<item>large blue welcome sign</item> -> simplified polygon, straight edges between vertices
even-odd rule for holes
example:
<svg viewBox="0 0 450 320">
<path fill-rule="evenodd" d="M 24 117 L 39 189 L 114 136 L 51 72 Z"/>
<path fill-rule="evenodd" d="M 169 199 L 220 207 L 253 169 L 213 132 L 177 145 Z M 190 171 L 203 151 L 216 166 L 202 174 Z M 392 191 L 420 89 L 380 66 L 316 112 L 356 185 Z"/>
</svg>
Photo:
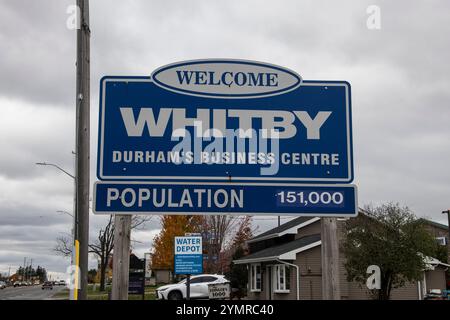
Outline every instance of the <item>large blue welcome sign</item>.
<svg viewBox="0 0 450 320">
<path fill-rule="evenodd" d="M 356 188 L 347 184 L 353 181 L 353 169 L 350 84 L 344 81 L 307 81 L 292 70 L 261 62 L 217 59 L 180 62 L 159 68 L 149 77 L 103 77 L 100 84 L 99 138 L 97 176 L 105 182 L 95 185 L 94 211 L 98 213 L 201 214 L 298 214 L 340 216 L 353 216 L 357 213 Z M 243 200 L 240 207 L 232 209 L 228 206 L 205 207 L 182 197 L 199 197 L 199 189 L 219 193 L 217 201 L 239 189 Z M 164 194 L 164 205 L 157 207 L 153 201 Z M 168 199 L 179 199 L 178 207 Z"/>
<path fill-rule="evenodd" d="M 178 181 L 182 180 L 223 181 L 246 181 L 348 183 L 353 179 L 351 121 L 350 84 L 342 81 L 304 81 L 293 71 L 264 63 L 230 60 L 207 60 L 174 64 L 156 70 L 151 77 L 104 77 L 101 81 L 101 98 L 99 127 L 98 178 L 102 180 L 129 180 Z"/>
</svg>

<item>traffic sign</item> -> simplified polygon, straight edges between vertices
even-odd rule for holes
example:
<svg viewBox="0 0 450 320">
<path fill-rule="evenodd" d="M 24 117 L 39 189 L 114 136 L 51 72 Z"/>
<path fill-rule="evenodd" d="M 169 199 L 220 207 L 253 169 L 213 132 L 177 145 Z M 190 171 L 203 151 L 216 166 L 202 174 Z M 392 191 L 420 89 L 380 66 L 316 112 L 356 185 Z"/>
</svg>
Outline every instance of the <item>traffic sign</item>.
<svg viewBox="0 0 450 320">
<path fill-rule="evenodd" d="M 306 81 L 289 69 L 258 62 L 238 60 L 198 60 L 179 63 L 163 67 L 155 71 L 151 77 L 103 77 L 100 84 L 99 142 L 97 175 L 100 180 L 146 181 L 223 181 L 297 183 L 350 183 L 353 179 L 353 167 L 350 84 L 344 81 Z"/>
<path fill-rule="evenodd" d="M 310 185 L 267 183 L 241 183 L 231 182 L 227 183 L 199 182 L 122 182 L 97 182 L 94 186 L 94 202 L 93 211 L 98 214 L 231 214 L 277 215 L 336 216 L 344 216 L 349 217 L 356 216 L 358 211 L 357 200 L 357 190 L 355 185 Z"/>
<path fill-rule="evenodd" d="M 201 274 L 203 270 L 202 247 L 202 237 L 195 236 L 189 237 L 175 237 L 174 250 L 174 257 L 175 261 L 174 265 L 175 269 L 175 274 L 184 274 L 188 275 L 197 274 Z"/>
</svg>

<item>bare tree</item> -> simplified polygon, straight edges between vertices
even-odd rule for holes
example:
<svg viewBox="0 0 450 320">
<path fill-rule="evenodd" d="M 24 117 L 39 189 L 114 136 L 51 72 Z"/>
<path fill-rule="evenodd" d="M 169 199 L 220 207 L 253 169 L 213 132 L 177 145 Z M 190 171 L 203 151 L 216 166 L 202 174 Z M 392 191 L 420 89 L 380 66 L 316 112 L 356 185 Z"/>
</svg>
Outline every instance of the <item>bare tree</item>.
<svg viewBox="0 0 450 320">
<path fill-rule="evenodd" d="M 69 257 L 72 253 L 72 242 L 71 238 L 64 236 L 59 236 L 61 237 L 57 237 L 56 242 L 57 242 L 53 250 L 59 255 L 66 257 Z"/>
<path fill-rule="evenodd" d="M 89 252 L 98 255 L 100 266 L 100 291 L 105 291 L 105 286 L 106 270 L 108 265 L 109 259 L 114 248 L 114 233 L 115 227 L 113 214 L 109 218 L 108 222 L 104 227 L 100 229 L 97 237 L 94 242 L 89 245 Z M 70 256 L 72 253 L 72 244 L 71 239 L 64 237 L 58 237 L 56 247 L 55 245 L 54 251 L 63 256 Z M 133 229 L 139 229 L 145 226 L 146 222 L 150 221 L 151 217 L 149 216 L 133 216 L 131 227 Z"/>
<path fill-rule="evenodd" d="M 221 272 L 221 253 L 225 246 L 226 242 L 233 238 L 236 226 L 239 221 L 236 216 L 226 215 L 213 215 L 209 216 L 205 216 L 203 220 L 203 231 L 206 235 L 207 242 L 203 245 L 206 250 L 208 259 L 206 266 L 207 272 Z"/>
<path fill-rule="evenodd" d="M 134 229 L 139 230 L 145 227 L 145 224 L 151 220 L 152 216 L 140 216 L 134 215 L 133 217 L 132 215 L 131 229 Z"/>
<path fill-rule="evenodd" d="M 114 230 L 115 228 L 113 215 L 111 215 L 106 226 L 99 230 L 98 236 L 94 243 L 89 245 L 89 252 L 97 255 L 99 259 L 100 265 L 100 291 L 105 291 L 105 282 L 106 270 L 111 253 L 114 247 Z"/>
</svg>

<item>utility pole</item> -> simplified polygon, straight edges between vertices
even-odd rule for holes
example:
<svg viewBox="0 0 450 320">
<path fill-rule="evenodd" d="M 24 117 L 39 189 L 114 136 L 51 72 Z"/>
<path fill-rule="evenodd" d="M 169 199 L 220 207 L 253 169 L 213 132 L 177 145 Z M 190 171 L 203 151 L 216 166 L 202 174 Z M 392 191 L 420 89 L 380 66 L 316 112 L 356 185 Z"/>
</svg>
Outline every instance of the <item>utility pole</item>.
<svg viewBox="0 0 450 320">
<path fill-rule="evenodd" d="M 25 276 L 26 262 L 27 258 L 25 257 L 24 256 L 24 260 L 22 272 L 22 281 L 25 281 Z"/>
<path fill-rule="evenodd" d="M 324 300 L 340 300 L 340 289 L 339 266 L 339 249 L 337 231 L 337 219 L 325 217 L 321 219 L 321 237 L 322 269 L 322 296 Z"/>
<path fill-rule="evenodd" d="M 72 215 L 73 221 L 72 228 L 73 241 L 73 245 L 75 244 L 75 240 L 78 240 L 78 224 L 77 203 L 77 181 L 76 177 L 77 167 L 77 161 L 76 152 L 72 150 L 73 160 L 73 170 L 74 174 L 73 178 L 74 184 L 74 188 L 73 209 L 73 217 Z M 75 147 L 76 149 L 77 141 L 77 134 L 75 134 Z M 72 260 L 71 262 L 72 266 L 74 263 Z"/>
<path fill-rule="evenodd" d="M 75 234 L 78 239 L 80 244 L 79 255 L 79 268 L 80 286 L 78 290 L 78 299 L 83 300 L 87 299 L 88 252 L 89 234 L 89 181 L 90 167 L 89 163 L 90 159 L 89 151 L 90 143 L 90 41 L 89 14 L 89 0 L 77 0 L 77 5 L 79 9 L 79 27 L 77 30 L 77 53 L 76 76 L 76 171 L 75 175 L 76 181 L 76 215 L 75 220 L 78 222 Z"/>
<path fill-rule="evenodd" d="M 32 272 L 33 259 L 31 259 L 29 271 L 29 280 L 32 280 L 33 273 Z"/>
<path fill-rule="evenodd" d="M 111 300 L 128 300 L 129 275 L 130 247 L 131 225 L 131 215 L 115 215 L 115 220 L 113 262 L 113 278 Z"/>
<path fill-rule="evenodd" d="M 447 244 L 446 242 L 447 247 L 447 251 L 448 261 L 450 261 L 450 208 L 449 210 L 443 211 L 442 210 L 442 214 L 445 214 L 446 212 L 448 219 L 448 229 Z"/>
</svg>

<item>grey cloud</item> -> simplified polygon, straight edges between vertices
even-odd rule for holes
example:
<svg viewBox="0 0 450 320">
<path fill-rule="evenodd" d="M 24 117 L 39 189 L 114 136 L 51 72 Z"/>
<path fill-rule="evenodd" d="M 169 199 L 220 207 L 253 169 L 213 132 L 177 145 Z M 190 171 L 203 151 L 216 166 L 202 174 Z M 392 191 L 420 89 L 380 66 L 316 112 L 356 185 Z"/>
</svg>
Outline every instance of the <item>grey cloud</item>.
<svg viewBox="0 0 450 320">
<path fill-rule="evenodd" d="M 95 181 L 98 101 L 98 82 L 102 75 L 147 75 L 158 66 L 175 61 L 207 57 L 223 57 L 261 60 L 285 66 L 297 71 L 306 79 L 348 79 L 352 85 L 355 168 L 360 204 L 396 201 L 409 205 L 418 215 L 426 215 L 438 221 L 444 221 L 440 211 L 448 206 L 450 172 L 448 168 L 450 127 L 447 123 L 450 117 L 449 40 L 450 4 L 444 0 L 428 3 L 416 1 L 325 1 L 303 2 L 295 1 L 273 2 L 261 5 L 260 1 L 194 1 L 184 2 L 158 1 L 91 1 L 92 59 L 91 76 L 91 182 Z M 72 210 L 72 181 L 55 169 L 34 166 L 34 162 L 47 161 L 56 163 L 73 172 L 75 63 L 75 32 L 66 28 L 66 8 L 75 1 L 18 0 L 1 2 L 0 8 L 0 104 L 3 112 L 0 123 L 0 226 L 7 227 L 0 236 L 0 269 L 4 271 L 8 264 L 20 264 L 25 254 L 31 256 L 36 249 L 54 270 L 63 271 L 68 262 L 50 253 L 56 236 L 71 227 L 70 217 L 56 215 L 55 210 Z M 150 248 L 154 232 L 160 227 L 155 217 L 144 232 L 136 232 L 135 250 L 141 254 Z M 366 7 L 374 3 L 381 7 L 381 30 L 375 31 L 366 29 Z M 91 240 L 107 218 L 91 215 Z M 277 224 L 275 220 L 255 220 L 261 232 Z"/>
<path fill-rule="evenodd" d="M 0 141 L 0 148 L 4 150 L 0 159 L 0 175 L 13 178 L 25 178 L 29 179 L 36 176 L 49 168 L 37 168 L 35 162 L 52 162 L 64 167 L 69 171 L 73 171 L 74 156 L 71 153 L 74 148 L 75 140 L 73 137 L 75 129 L 75 122 L 73 118 L 74 112 L 65 111 L 43 106 L 37 108 L 32 104 L 6 99 L 0 99 L 4 116 L 0 120 L 0 133 L 2 137 Z"/>
<path fill-rule="evenodd" d="M 36 103 L 69 104 L 75 100 L 75 83 L 73 75 L 75 68 L 75 32 L 66 29 L 66 9 L 73 1 L 34 1 L 20 0 L 3 2 L 0 14 L 0 56 L 2 75 L 0 79 L 0 93 L 6 97 L 20 97 Z"/>
</svg>

